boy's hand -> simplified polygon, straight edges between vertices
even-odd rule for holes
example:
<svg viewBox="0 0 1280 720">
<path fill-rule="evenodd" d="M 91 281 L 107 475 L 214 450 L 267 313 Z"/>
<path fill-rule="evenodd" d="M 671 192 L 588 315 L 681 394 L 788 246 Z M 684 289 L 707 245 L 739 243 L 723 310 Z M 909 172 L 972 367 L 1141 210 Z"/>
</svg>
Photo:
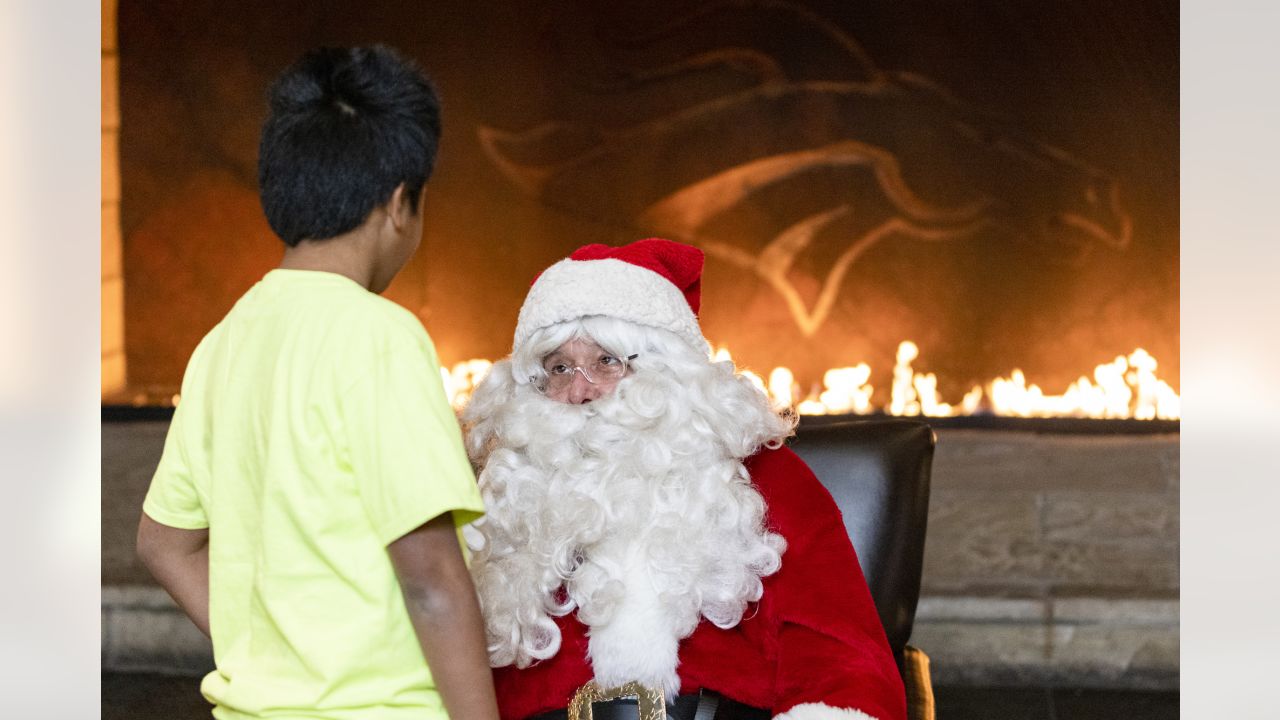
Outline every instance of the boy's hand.
<svg viewBox="0 0 1280 720">
<path fill-rule="evenodd" d="M 409 614 L 449 717 L 481 720 L 498 720 L 498 713 L 487 653 L 483 622 L 476 593 L 464 561 L 451 514 L 446 512 L 391 543 L 388 550 L 400 582 Z"/>
<path fill-rule="evenodd" d="M 137 553 L 150 572 L 195 624 L 204 635 L 209 636 L 209 598 L 208 529 L 194 530 L 174 528 L 158 522 L 142 513 L 137 536 Z"/>
</svg>

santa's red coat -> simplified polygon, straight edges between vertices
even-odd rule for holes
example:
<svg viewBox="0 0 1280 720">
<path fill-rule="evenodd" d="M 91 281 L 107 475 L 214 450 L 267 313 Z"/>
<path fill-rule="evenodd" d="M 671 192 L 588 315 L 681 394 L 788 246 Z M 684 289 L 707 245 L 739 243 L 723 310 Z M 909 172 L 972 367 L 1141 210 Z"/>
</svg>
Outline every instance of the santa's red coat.
<svg viewBox="0 0 1280 720">
<path fill-rule="evenodd" d="M 858 711 L 878 720 L 903 720 L 906 714 L 904 688 L 837 505 L 806 464 L 788 448 L 759 452 L 744 462 L 767 505 L 766 524 L 789 543 L 778 572 L 763 580 L 763 596 L 736 627 L 724 631 L 703 620 L 693 634 L 679 643 L 681 694 L 707 689 L 746 704 L 771 710 L 776 716 L 798 705 L 810 703 Z M 573 614 L 557 619 L 563 642 L 557 655 L 524 669 L 500 668 L 493 672 L 502 720 L 520 720 L 546 711 L 565 708 L 578 687 L 594 678 L 587 656 L 587 629 Z M 825 712 L 823 707 L 805 716 L 857 717 L 856 713 Z"/>
</svg>

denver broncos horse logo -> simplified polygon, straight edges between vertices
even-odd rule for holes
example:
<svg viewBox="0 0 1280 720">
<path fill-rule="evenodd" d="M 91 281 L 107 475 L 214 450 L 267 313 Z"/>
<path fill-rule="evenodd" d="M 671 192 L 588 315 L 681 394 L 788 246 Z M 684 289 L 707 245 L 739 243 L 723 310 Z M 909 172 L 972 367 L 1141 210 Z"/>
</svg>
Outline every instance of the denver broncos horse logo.
<svg viewBox="0 0 1280 720">
<path fill-rule="evenodd" d="M 783 298 L 800 332 L 809 338 L 823 325 L 838 297 L 846 273 L 869 248 L 890 237 L 930 241 L 958 240 L 988 230 L 1036 244 L 1061 262 L 1077 262 L 1096 244 L 1123 250 L 1131 240 L 1131 221 L 1120 203 L 1116 179 L 1063 151 L 1034 139 L 922 77 L 879 69 L 846 31 L 796 4 L 767 1 L 717 3 L 628 42 L 637 55 L 660 55 L 663 48 L 678 47 L 676 60 L 633 71 L 599 86 L 600 114 L 546 123 L 519 133 L 481 127 L 481 144 L 496 166 L 523 190 L 551 206 L 605 214 L 605 220 L 697 244 L 709 254 L 759 275 Z M 816 297 L 807 302 L 795 284 L 797 261 L 822 248 L 823 266 L 808 265 L 821 282 Z M 629 123 L 616 106 L 646 107 L 667 88 L 666 98 L 695 95 L 682 104 Z M 709 76 L 734 78 L 729 89 L 709 97 L 687 90 Z M 770 45 L 781 35 L 807 48 L 805 61 L 792 59 Z M 596 121 L 610 115 L 625 118 L 620 123 Z"/>
</svg>

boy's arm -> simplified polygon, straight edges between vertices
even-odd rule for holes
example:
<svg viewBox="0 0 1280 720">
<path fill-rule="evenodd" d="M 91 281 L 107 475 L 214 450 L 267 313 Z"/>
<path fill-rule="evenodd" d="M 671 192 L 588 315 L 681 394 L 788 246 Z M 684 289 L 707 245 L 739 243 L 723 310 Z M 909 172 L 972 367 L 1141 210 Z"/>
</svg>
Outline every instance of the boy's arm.
<svg viewBox="0 0 1280 720">
<path fill-rule="evenodd" d="M 137 538 L 137 553 L 155 578 L 190 618 L 202 633 L 209 637 L 209 584 L 208 529 L 193 530 L 170 527 L 154 520 L 144 512 L 141 517 Z"/>
<path fill-rule="evenodd" d="M 477 596 L 461 551 L 451 513 L 444 513 L 391 543 L 388 550 L 400 582 L 409 614 L 438 690 L 450 717 L 483 720 L 495 720 L 499 717 L 487 654 L 483 622 Z"/>
</svg>

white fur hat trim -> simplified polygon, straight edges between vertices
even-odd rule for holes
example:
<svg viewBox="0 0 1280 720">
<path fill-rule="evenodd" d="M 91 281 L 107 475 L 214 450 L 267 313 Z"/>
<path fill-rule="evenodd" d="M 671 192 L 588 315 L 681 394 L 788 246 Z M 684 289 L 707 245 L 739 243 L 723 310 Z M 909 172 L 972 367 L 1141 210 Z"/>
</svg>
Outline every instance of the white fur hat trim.
<svg viewBox="0 0 1280 720">
<path fill-rule="evenodd" d="M 702 334 L 696 317 L 680 290 L 670 280 L 649 269 L 614 258 L 589 260 L 561 260 L 544 271 L 531 288 L 519 313 L 512 351 L 519 349 L 536 330 L 558 323 L 594 315 L 611 317 L 672 331 L 696 349 L 710 355 L 710 346 Z"/>
<path fill-rule="evenodd" d="M 775 720 L 877 720 L 874 717 L 855 709 L 834 707 L 821 703 L 804 703 L 795 706 L 780 715 L 775 716 Z"/>
</svg>

